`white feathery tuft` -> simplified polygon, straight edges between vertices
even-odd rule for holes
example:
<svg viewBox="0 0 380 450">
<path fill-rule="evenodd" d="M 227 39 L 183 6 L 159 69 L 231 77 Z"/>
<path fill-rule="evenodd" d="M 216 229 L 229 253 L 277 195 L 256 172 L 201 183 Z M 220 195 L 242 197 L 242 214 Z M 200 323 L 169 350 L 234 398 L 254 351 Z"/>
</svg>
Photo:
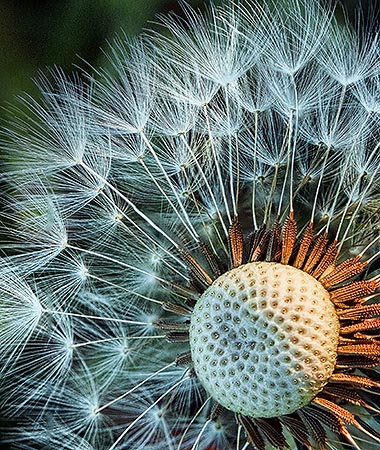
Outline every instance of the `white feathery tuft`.
<svg viewBox="0 0 380 450">
<path fill-rule="evenodd" d="M 164 31 L 147 32 L 136 39 L 116 38 L 109 52 L 109 68 L 67 77 L 58 68 L 40 79 L 41 99 L 37 101 L 27 96 L 2 134 L 5 190 L 1 229 L 0 308 L 0 408 L 8 422 L 3 427 L 0 443 L 16 449 L 119 450 L 248 450 L 256 448 L 230 410 L 221 414 L 197 377 L 189 355 L 188 330 L 193 307 L 209 283 L 208 268 L 217 278 L 231 266 L 230 231 L 238 216 L 246 241 L 250 232 L 260 233 L 295 212 L 299 236 L 311 220 L 319 236 L 329 233 L 339 239 L 338 262 L 361 253 L 369 262 L 367 276 L 379 281 L 380 182 L 380 58 L 375 21 L 364 24 L 361 15 L 354 25 L 336 18 L 334 8 L 316 1 L 296 0 L 239 3 L 227 1 L 223 8 L 210 4 L 204 14 L 183 3 L 183 18 L 173 14 L 159 19 Z M 377 417 L 367 418 L 357 405 L 361 423 L 368 423 L 380 435 Z M 328 440 L 328 448 L 341 450 L 347 445 L 341 435 Z M 374 449 L 358 431 L 351 432 L 362 450 Z M 301 449 L 300 436 L 286 432 L 289 447 Z M 269 433 L 263 433 L 261 450 L 276 448 Z"/>
</svg>

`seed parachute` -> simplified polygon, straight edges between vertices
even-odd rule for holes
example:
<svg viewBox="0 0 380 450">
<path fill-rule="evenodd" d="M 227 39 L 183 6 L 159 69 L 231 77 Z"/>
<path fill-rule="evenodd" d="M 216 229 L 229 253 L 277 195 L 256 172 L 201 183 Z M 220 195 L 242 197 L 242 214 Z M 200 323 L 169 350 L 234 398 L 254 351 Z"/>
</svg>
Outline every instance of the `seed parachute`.
<svg viewBox="0 0 380 450">
<path fill-rule="evenodd" d="M 25 97 L 0 134 L 3 158 L 1 228 L 0 309 L 0 444 L 8 450 L 376 450 L 380 444 L 380 57 L 376 21 L 359 12 L 355 24 L 340 20 L 331 5 L 316 1 L 292 0 L 258 3 L 251 1 L 209 5 L 203 14 L 183 3 L 183 17 L 172 14 L 160 18 L 161 27 L 133 39 L 119 37 L 110 46 L 108 67 L 68 76 L 56 68 L 39 80 L 41 98 Z"/>
</svg>

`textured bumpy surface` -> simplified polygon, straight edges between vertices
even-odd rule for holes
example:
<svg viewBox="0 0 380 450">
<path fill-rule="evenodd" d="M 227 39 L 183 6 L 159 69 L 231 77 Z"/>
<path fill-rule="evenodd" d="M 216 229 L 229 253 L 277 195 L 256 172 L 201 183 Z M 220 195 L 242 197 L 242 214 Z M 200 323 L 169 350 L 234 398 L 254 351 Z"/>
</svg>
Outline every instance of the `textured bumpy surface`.
<svg viewBox="0 0 380 450">
<path fill-rule="evenodd" d="M 339 322 L 328 292 L 311 276 L 293 267 L 276 263 L 259 262 L 245 264 L 222 275 L 204 293 L 198 301 L 192 315 L 190 331 L 190 344 L 195 370 L 201 382 L 211 396 L 227 409 L 253 417 L 274 417 L 290 413 L 307 404 L 326 384 L 334 369 L 339 332 Z"/>
<path fill-rule="evenodd" d="M 355 23 L 349 23 L 340 1 L 296 0 L 207 0 L 204 14 L 181 0 L 173 13 L 160 17 L 153 30 L 135 38 L 118 37 L 110 46 L 102 68 L 83 64 L 89 71 L 67 76 L 57 68 L 38 80 L 41 93 L 35 100 L 27 94 L 9 112 L 13 118 L 0 129 L 0 449 L 14 450 L 349 450 L 380 450 L 380 29 L 375 7 L 368 16 L 359 11 Z"/>
</svg>

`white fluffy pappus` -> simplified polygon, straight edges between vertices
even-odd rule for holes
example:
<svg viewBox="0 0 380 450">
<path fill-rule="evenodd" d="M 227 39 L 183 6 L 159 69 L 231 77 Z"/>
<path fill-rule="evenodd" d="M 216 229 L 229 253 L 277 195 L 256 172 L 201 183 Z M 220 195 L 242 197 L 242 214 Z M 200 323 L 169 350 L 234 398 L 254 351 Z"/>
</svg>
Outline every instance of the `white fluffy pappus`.
<svg viewBox="0 0 380 450">
<path fill-rule="evenodd" d="M 23 107 L 3 130 L 1 143 L 5 158 L 0 280 L 0 370 L 1 444 L 15 449 L 120 450 L 312 450 L 375 449 L 379 446 L 380 340 L 379 258 L 380 214 L 380 57 L 375 24 L 358 19 L 355 25 L 335 19 L 333 8 L 316 1 L 290 0 L 260 4 L 252 0 L 247 3 L 227 2 L 221 7 L 210 5 L 203 14 L 184 4 L 184 19 L 171 14 L 160 19 L 165 31 L 147 33 L 133 40 L 120 36 L 110 47 L 111 68 L 69 78 L 57 69 L 40 81 L 41 100 L 24 99 Z M 335 370 L 321 392 L 307 405 L 279 417 L 254 417 L 230 410 L 211 397 L 198 378 L 188 334 L 194 306 L 205 291 L 227 271 L 257 261 L 291 265 L 310 274 L 328 290 L 341 322 Z M 303 331 L 288 338 L 296 345 Z M 347 275 L 343 267 L 349 261 L 353 268 Z M 307 263 L 299 262 L 303 247 Z M 259 384 L 266 374 L 257 374 Z"/>
</svg>

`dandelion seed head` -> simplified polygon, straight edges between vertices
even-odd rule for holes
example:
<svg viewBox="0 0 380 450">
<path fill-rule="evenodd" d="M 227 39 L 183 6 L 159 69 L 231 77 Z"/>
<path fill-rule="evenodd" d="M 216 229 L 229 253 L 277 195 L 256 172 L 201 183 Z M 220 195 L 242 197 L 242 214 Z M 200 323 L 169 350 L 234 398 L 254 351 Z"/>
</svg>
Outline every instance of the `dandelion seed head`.
<svg viewBox="0 0 380 450">
<path fill-rule="evenodd" d="M 330 4 L 301 0 L 232 3 L 227 0 L 223 7 L 211 5 L 203 14 L 182 3 L 184 19 L 173 14 L 160 19 L 164 31 L 147 32 L 133 40 L 120 35 L 109 47 L 109 67 L 69 77 L 57 69 L 40 79 L 41 99 L 24 98 L 21 112 L 4 128 L 4 204 L 1 227 L 0 312 L 0 402 L 6 422 L 0 441 L 14 449 L 169 450 L 252 450 L 377 448 L 379 441 L 380 233 L 379 40 L 374 20 L 338 21 Z"/>
<path fill-rule="evenodd" d="M 219 277 L 204 293 L 198 301 L 192 314 L 189 335 L 194 368 L 200 381 L 211 395 L 227 409 L 253 417 L 274 417 L 291 413 L 309 403 L 322 389 L 334 370 L 339 331 L 339 322 L 328 292 L 313 278 L 299 270 L 274 263 L 262 262 L 243 265 Z"/>
</svg>

